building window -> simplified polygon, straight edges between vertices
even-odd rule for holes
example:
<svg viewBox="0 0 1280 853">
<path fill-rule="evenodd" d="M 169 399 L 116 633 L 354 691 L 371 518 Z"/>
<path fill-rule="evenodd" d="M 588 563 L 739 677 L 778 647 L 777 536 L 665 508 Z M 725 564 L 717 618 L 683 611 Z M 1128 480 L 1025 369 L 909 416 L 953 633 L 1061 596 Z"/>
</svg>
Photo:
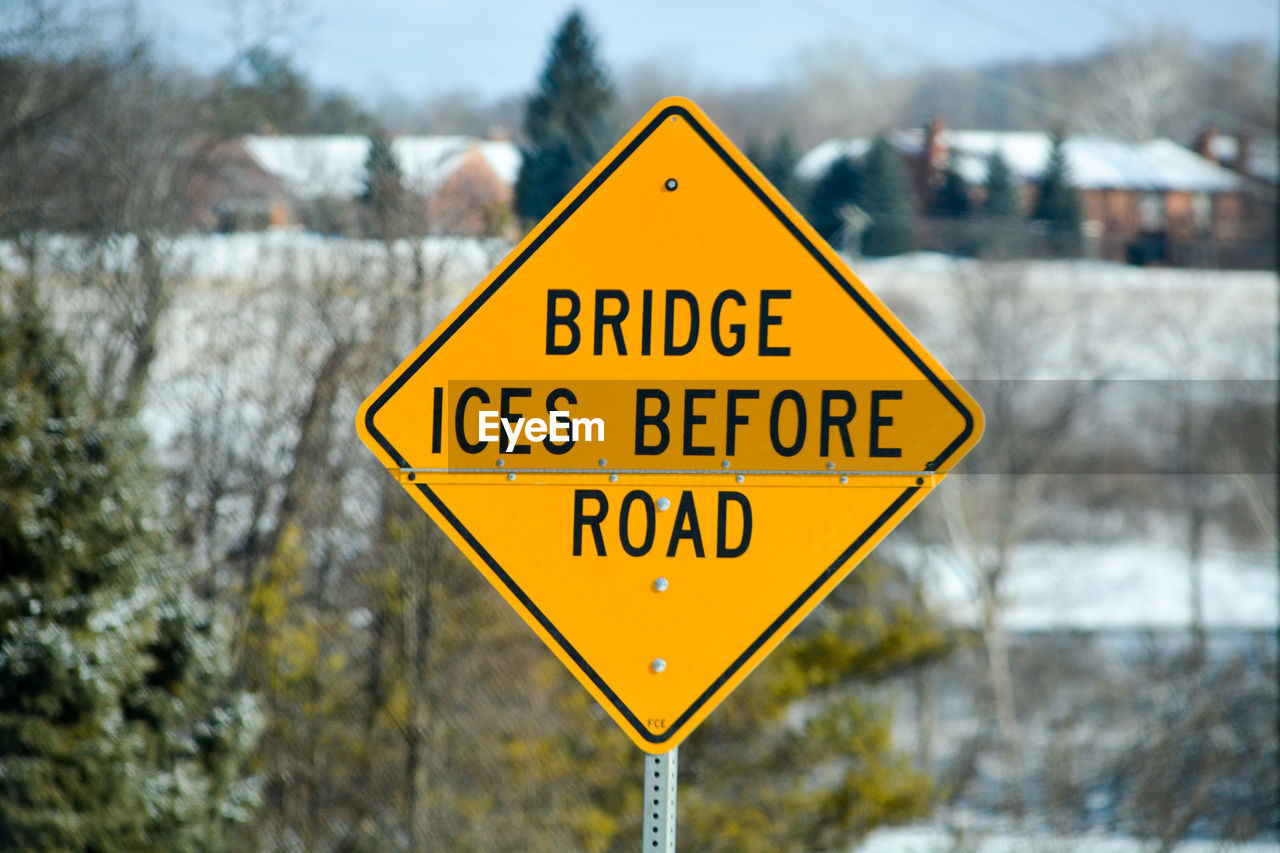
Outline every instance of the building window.
<svg viewBox="0 0 1280 853">
<path fill-rule="evenodd" d="M 1197 193 L 1192 196 L 1191 203 L 1191 211 L 1193 223 L 1197 233 L 1206 234 L 1211 231 L 1213 206 L 1211 194 L 1207 193 Z"/>
<path fill-rule="evenodd" d="M 1141 229 L 1145 232 L 1152 232 L 1162 230 L 1165 222 L 1165 207 L 1163 194 L 1155 192 L 1149 192 L 1142 195 L 1139 201 L 1139 220 Z"/>
</svg>

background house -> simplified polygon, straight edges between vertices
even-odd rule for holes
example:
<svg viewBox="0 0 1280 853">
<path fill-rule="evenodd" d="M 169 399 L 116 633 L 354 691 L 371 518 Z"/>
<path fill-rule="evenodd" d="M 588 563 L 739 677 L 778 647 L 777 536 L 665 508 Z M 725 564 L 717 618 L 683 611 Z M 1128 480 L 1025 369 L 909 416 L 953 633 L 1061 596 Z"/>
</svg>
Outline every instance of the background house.
<svg viewBox="0 0 1280 853">
<path fill-rule="evenodd" d="M 1176 265 L 1257 266 L 1269 264 L 1273 250 L 1265 217 L 1252 200 L 1242 176 L 1170 140 L 1127 141 L 1096 136 L 1070 136 L 1063 145 L 1071 182 L 1079 195 L 1086 252 L 1095 258 L 1136 263 L 1166 263 Z M 1040 132 L 950 130 L 940 118 L 921 128 L 890 131 L 887 139 L 902 156 L 919 211 L 927 213 L 932 208 L 948 167 L 954 168 L 966 183 L 974 209 L 981 209 L 990 156 L 997 151 L 1004 159 L 1018 188 L 1021 213 L 1029 214 L 1035 203 L 1039 178 L 1044 174 L 1052 144 L 1051 134 Z M 859 159 L 871 148 L 869 138 L 825 141 L 800 158 L 796 171 L 805 180 L 817 180 L 839 156 Z M 923 217 L 918 226 L 920 247 L 954 251 L 981 224 L 934 221 Z M 1034 241 L 1037 224 L 1023 219 L 1017 225 Z"/>
<path fill-rule="evenodd" d="M 219 157 L 210 177 L 193 196 L 194 223 L 209 230 L 253 230 L 265 227 L 296 225 L 328 233 L 350 233 L 358 229 L 359 199 L 365 191 L 370 140 L 365 135 L 250 135 L 221 144 L 226 153 Z M 406 231 L 424 234 L 504 235 L 510 227 L 512 190 L 521 159 L 518 147 L 512 142 L 453 136 L 402 136 L 391 141 L 407 200 Z M 250 208 L 255 211 L 269 200 L 277 206 L 273 215 L 245 215 Z"/>
<path fill-rule="evenodd" d="M 298 223 L 298 213 L 292 192 L 280 178 L 263 168 L 238 138 L 193 145 L 193 158 L 199 161 L 198 168 L 193 169 L 188 194 L 190 212 L 188 226 L 196 230 L 225 232 L 260 230 L 290 226 Z"/>
</svg>

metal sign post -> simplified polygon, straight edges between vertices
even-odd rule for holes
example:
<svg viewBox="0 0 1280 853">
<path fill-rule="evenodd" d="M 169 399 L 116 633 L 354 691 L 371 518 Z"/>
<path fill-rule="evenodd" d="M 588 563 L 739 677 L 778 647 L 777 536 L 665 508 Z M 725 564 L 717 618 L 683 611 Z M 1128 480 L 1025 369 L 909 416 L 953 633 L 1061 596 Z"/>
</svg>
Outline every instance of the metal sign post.
<svg viewBox="0 0 1280 853">
<path fill-rule="evenodd" d="M 676 808 L 678 761 L 678 748 L 674 748 L 667 753 L 645 756 L 643 793 L 645 806 L 644 810 L 643 849 L 647 853 L 674 853 L 676 832 Z"/>
</svg>

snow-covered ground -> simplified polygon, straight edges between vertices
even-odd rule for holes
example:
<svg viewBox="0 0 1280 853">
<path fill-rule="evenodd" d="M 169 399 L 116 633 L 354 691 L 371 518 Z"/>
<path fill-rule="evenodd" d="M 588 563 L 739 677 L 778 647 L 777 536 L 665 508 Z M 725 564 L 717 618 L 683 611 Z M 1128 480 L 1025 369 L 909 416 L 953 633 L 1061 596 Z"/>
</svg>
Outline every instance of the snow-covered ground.
<svg viewBox="0 0 1280 853">
<path fill-rule="evenodd" d="M 924 253 L 888 259 L 853 261 L 850 266 L 960 379 L 1256 380 L 1274 398 L 1277 358 L 1277 278 L 1274 273 L 1135 268 L 1103 263 L 1035 261 L 991 264 Z M 344 240 L 296 231 L 261 234 L 183 236 L 166 246 L 183 281 L 168 315 L 144 419 L 162 447 L 203 408 L 243 404 L 237 423 L 271 417 L 270 403 L 252 390 L 279 364 L 281 335 L 323 338 L 337 325 L 369 322 L 360 309 L 362 295 L 377 287 L 388 247 L 373 241 Z M 1187 560 L 1174 535 L 1121 521 L 1111 523 L 1106 534 L 1030 540 L 1016 548 L 1003 594 L 1007 600 L 1006 625 L 1020 631 L 1183 627 L 1191 620 Z M 1205 621 L 1216 629 L 1269 629 L 1280 622 L 1276 555 L 1265 536 L 1238 542 L 1220 534 L 1211 538 L 1202 560 Z M 415 245 L 402 240 L 393 250 L 405 261 L 416 248 L 439 286 L 433 314 L 443 317 L 511 248 L 500 241 L 431 237 Z M 943 546 L 924 549 L 896 532 L 880 552 L 925 571 L 935 600 L 962 622 L 976 621 L 974 589 L 956 552 Z M 1114 440 L 1137 446 L 1156 443 L 1150 424 L 1123 407 L 1105 401 L 1091 422 L 1100 441 Z M 74 277 L 84 261 L 74 238 L 50 237 L 41 261 L 43 273 Z M 309 286 L 346 294 L 353 309 L 342 317 L 308 315 Z M 100 262 L 108 268 L 126 263 L 134 244 L 126 237 L 109 245 Z M 22 271 L 24 261 L 11 245 L 0 243 L 0 271 Z M 307 358 L 305 342 L 293 348 Z"/>
<path fill-rule="evenodd" d="M 160 243 L 169 268 L 184 279 L 197 284 L 243 284 L 252 282 L 315 281 L 321 278 L 362 280 L 373 286 L 387 261 L 387 247 L 379 241 L 350 239 L 294 230 L 279 230 L 259 233 L 183 235 Z M 429 237 L 418 241 L 398 240 L 391 249 L 404 262 L 416 246 L 420 248 L 425 269 L 434 274 L 437 270 L 456 304 L 511 248 L 502 240 L 459 237 Z M 136 241 L 130 234 L 107 240 L 99 254 L 86 254 L 83 239 L 61 235 L 47 235 L 42 242 L 37 269 L 45 276 L 74 275 L 92 264 L 111 270 L 126 266 L 133 257 Z M 0 241 L 0 272 L 25 273 L 28 263 L 12 243 Z"/>
<path fill-rule="evenodd" d="M 1094 261 L 1031 261 L 981 262 L 928 252 L 883 259 L 849 261 L 857 276 L 889 306 L 954 375 L 962 379 L 1136 379 L 1149 380 L 1276 379 L 1277 365 L 1278 280 L 1276 272 L 1141 268 Z M 974 353 L 975 337 L 997 334 L 1006 357 L 995 363 Z"/>
<path fill-rule="evenodd" d="M 1148 853 L 1157 847 L 1150 842 L 1127 836 L 1101 835 L 1079 836 L 969 833 L 958 835 L 942 829 L 905 827 L 875 830 L 849 853 L 975 853 Z M 1280 853 L 1280 844 L 1263 842 L 1241 843 L 1201 840 L 1179 842 L 1174 848 L 1175 853 Z"/>
<path fill-rule="evenodd" d="M 1138 534 L 1113 543 L 1070 543 L 1031 541 L 1016 549 L 1004 588 L 1004 625 L 1016 631 L 1160 629 L 1185 628 L 1191 623 L 1191 596 L 1186 554 L 1166 541 L 1150 541 Z M 1280 623 L 1280 584 L 1274 551 L 1221 548 L 1209 549 L 1202 559 L 1204 623 L 1212 630 L 1272 630 Z M 922 549 L 903 537 L 891 537 L 881 546 L 880 554 L 921 571 L 933 602 L 963 624 L 980 625 L 980 614 L 972 578 L 953 549 L 941 545 Z"/>
<path fill-rule="evenodd" d="M 956 376 L 971 382 L 980 400 L 995 387 L 989 380 L 1027 382 L 1015 391 L 1024 400 L 1041 393 L 1052 407 L 1055 383 L 1036 380 L 1105 380 L 1090 409 L 1068 436 L 1076 453 L 1111 449 L 1167 474 L 1177 469 L 1176 429 L 1173 395 L 1221 406 L 1237 400 L 1261 410 L 1275 410 L 1280 289 L 1275 272 L 1137 268 L 1089 261 L 1025 261 L 989 263 L 924 253 L 887 259 L 851 261 L 856 272 Z M 1175 518 L 1117 512 L 1099 518 L 1059 502 L 1036 509 L 1040 516 L 1059 514 L 1073 536 L 1030 538 L 1015 547 L 1001 592 L 1006 626 L 1017 631 L 1178 628 L 1190 625 L 1192 600 L 1184 533 Z M 1273 526 L 1245 539 L 1233 538 L 1219 518 L 1213 525 L 1202 556 L 1203 618 L 1209 628 L 1270 630 L 1280 623 L 1280 592 Z M 924 549 L 895 532 L 879 552 L 923 572 L 934 599 L 963 623 L 977 624 L 973 577 L 956 550 L 946 545 Z M 1270 495 L 1276 487 L 1272 448 L 1228 445 L 1220 449 L 1234 453 L 1203 463 L 1196 473 L 1216 476 L 1218 490 L 1240 488 L 1244 473 L 1254 475 L 1248 486 Z M 1155 496 L 1170 488 L 1170 482 L 1139 472 L 1139 486 Z M 1065 473 L 1086 475 L 1094 484 L 1116 483 L 1117 476 L 1096 468 Z M 1262 442 L 1275 441 L 1266 425 L 1257 432 Z M 988 436 L 997 431 L 988 412 Z"/>
</svg>

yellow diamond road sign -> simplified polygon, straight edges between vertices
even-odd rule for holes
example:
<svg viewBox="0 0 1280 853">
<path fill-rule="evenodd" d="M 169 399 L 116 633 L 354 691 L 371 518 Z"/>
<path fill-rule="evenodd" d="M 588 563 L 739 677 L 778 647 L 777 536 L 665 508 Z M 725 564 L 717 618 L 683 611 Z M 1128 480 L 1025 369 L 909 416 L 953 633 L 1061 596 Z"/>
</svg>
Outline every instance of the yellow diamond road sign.
<svg viewBox="0 0 1280 853">
<path fill-rule="evenodd" d="M 363 402 L 357 428 L 368 446 L 643 751 L 665 753 L 682 740 L 945 475 L 981 436 L 979 407 L 694 104 L 676 97 L 659 102 L 413 353 Z"/>
</svg>

